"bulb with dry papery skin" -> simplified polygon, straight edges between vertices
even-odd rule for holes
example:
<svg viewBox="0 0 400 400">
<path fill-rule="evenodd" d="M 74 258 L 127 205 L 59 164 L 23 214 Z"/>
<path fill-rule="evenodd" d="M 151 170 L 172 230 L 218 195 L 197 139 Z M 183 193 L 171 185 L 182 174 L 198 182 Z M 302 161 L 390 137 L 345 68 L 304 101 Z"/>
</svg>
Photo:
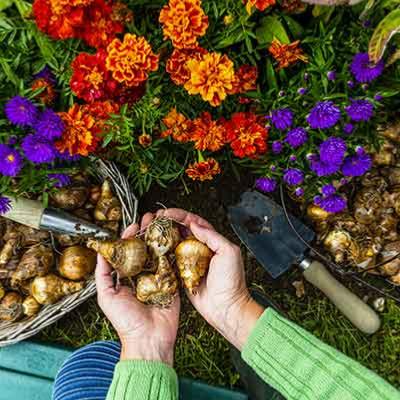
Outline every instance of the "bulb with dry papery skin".
<svg viewBox="0 0 400 400">
<path fill-rule="evenodd" d="M 155 257 L 159 257 L 165 255 L 170 252 L 174 251 L 176 247 L 179 243 L 181 239 L 181 236 L 178 228 L 174 222 L 170 219 L 165 217 L 159 217 L 152 221 L 152 222 L 148 227 L 146 231 L 145 238 L 146 243 L 149 247 L 150 251 Z"/>
<path fill-rule="evenodd" d="M 400 168 L 398 167 L 393 167 L 385 170 L 384 172 L 391 186 L 400 186 Z"/>
<path fill-rule="evenodd" d="M 88 209 L 83 208 L 79 208 L 79 209 L 73 211 L 72 214 L 73 214 L 79 218 L 92 223 L 93 219 Z"/>
<path fill-rule="evenodd" d="M 0 279 L 10 279 L 12 275 L 16 269 L 20 261 L 20 256 L 19 254 L 14 256 L 10 259 L 6 265 L 2 265 L 0 268 Z"/>
<path fill-rule="evenodd" d="M 155 262 L 157 270 L 155 274 L 149 273 L 140 274 L 136 283 L 136 296 L 138 300 L 144 303 L 162 306 L 163 307 L 169 306 L 172 302 L 178 291 L 178 281 L 174 272 L 166 256 L 158 257 Z"/>
<path fill-rule="evenodd" d="M 373 169 L 365 174 L 362 178 L 361 181 L 362 186 L 369 188 L 374 188 L 374 190 L 379 190 L 377 191 L 382 192 L 387 189 L 388 183 L 385 178 L 380 175 L 380 171 L 377 169 Z"/>
<path fill-rule="evenodd" d="M 74 246 L 65 249 L 62 254 L 60 259 L 59 266 L 59 271 L 61 276 L 68 279 L 75 281 L 82 280 L 89 275 L 95 270 L 96 264 L 96 253 L 93 251 L 84 247 L 78 246 Z"/>
<path fill-rule="evenodd" d="M 10 221 L 7 225 L 7 229 L 3 239 L 6 241 L 11 240 L 11 239 L 19 241 L 22 247 L 34 245 L 48 240 L 50 236 L 48 232 L 39 230 L 26 226 L 16 223 Z"/>
<path fill-rule="evenodd" d="M 89 194 L 89 190 L 86 186 L 79 182 L 72 183 L 72 185 L 60 188 L 55 192 L 51 194 L 51 199 L 56 206 L 63 209 L 68 210 L 73 210 L 81 208 L 85 203 L 87 199 Z"/>
<path fill-rule="evenodd" d="M 41 305 L 37 302 L 33 296 L 28 296 L 23 302 L 22 304 L 23 312 L 25 316 L 30 317 L 34 316 L 38 314 L 41 308 Z"/>
<path fill-rule="evenodd" d="M 96 205 L 98 202 L 100 198 L 101 194 L 101 186 L 97 185 L 90 187 L 89 200 L 89 202 L 94 205 Z"/>
<path fill-rule="evenodd" d="M 0 252 L 0 266 L 2 266 L 7 265 L 10 260 L 15 256 L 17 255 L 21 248 L 21 242 L 19 238 L 15 238 L 17 239 L 9 239 L 4 245 Z"/>
<path fill-rule="evenodd" d="M 343 230 L 331 230 L 324 240 L 324 245 L 327 250 L 331 253 L 337 263 L 342 263 L 346 259 L 347 255 L 351 255 L 352 259 L 358 259 L 360 251 L 357 242 L 353 239 L 349 233 Z"/>
<path fill-rule="evenodd" d="M 374 153 L 373 157 L 373 161 L 374 165 L 381 166 L 391 166 L 396 164 L 396 155 L 397 150 L 393 144 L 386 140 L 381 147 L 379 151 L 379 152 Z"/>
<path fill-rule="evenodd" d="M 65 234 L 60 234 L 62 235 L 57 235 L 55 236 L 58 242 L 61 247 L 68 247 L 78 245 L 83 243 L 84 242 L 84 238 L 77 236 L 73 236 Z"/>
<path fill-rule="evenodd" d="M 186 288 L 194 295 L 196 288 L 200 285 L 201 279 L 207 272 L 213 253 L 206 245 L 194 238 L 188 238 L 180 243 L 175 250 L 176 261 L 179 271 L 180 276 Z"/>
<path fill-rule="evenodd" d="M 31 286 L 31 294 L 35 299 L 39 303 L 43 305 L 53 304 L 55 303 L 65 296 L 75 293 L 83 289 L 86 283 L 82 282 L 74 282 L 66 280 L 57 276 L 53 274 L 50 274 L 43 277 L 37 277 L 32 281 Z"/>
<path fill-rule="evenodd" d="M 376 264 L 376 258 L 380 251 L 382 247 L 379 238 L 366 238 L 360 242 L 362 243 L 358 243 L 358 247 L 356 252 L 350 248 L 349 257 L 359 268 L 366 269 L 372 267 Z"/>
<path fill-rule="evenodd" d="M 92 249 L 101 254 L 111 265 L 118 273 L 120 278 L 137 276 L 136 275 L 143 271 L 148 257 L 147 248 L 146 244 L 140 238 L 132 238 L 128 239 L 121 239 L 114 241 L 102 241 L 89 239 L 87 246 Z"/>
<path fill-rule="evenodd" d="M 400 240 L 399 241 L 386 244 L 381 254 L 382 256 L 382 262 L 388 261 L 379 267 L 380 271 L 385 275 L 392 276 L 400 273 Z M 394 257 L 399 255 L 399 257 Z M 394 258 L 393 260 L 390 259 Z"/>
<path fill-rule="evenodd" d="M 317 206 L 313 204 L 310 204 L 307 208 L 307 216 L 313 221 L 324 221 L 328 219 L 331 215 L 330 213 Z"/>
<path fill-rule="evenodd" d="M 120 225 L 119 221 L 108 221 L 104 222 L 98 222 L 98 225 L 108 230 L 117 234 L 119 231 Z"/>
<path fill-rule="evenodd" d="M 19 282 L 28 280 L 37 276 L 42 276 L 47 275 L 51 268 L 54 262 L 54 255 L 52 249 L 46 246 L 42 245 L 37 245 L 27 250 L 22 257 L 20 262 L 16 270 L 13 274 L 11 279 L 12 283 L 12 286 L 14 286 Z"/>
<path fill-rule="evenodd" d="M 385 126 L 378 127 L 378 131 L 380 135 L 395 142 L 400 143 L 400 120 L 399 120 Z"/>
<path fill-rule="evenodd" d="M 6 292 L 1 282 L 0 283 L 0 301 L 2 300 L 6 293 Z"/>
<path fill-rule="evenodd" d="M 374 226 L 373 231 L 378 237 L 384 237 L 388 241 L 395 241 L 399 239 L 399 235 L 397 229 L 398 224 L 399 220 L 398 216 L 395 215 L 393 211 L 391 212 L 382 212 L 382 213 L 376 223 L 376 226 Z M 388 211 L 387 209 L 383 211 Z"/>
<path fill-rule="evenodd" d="M 3 298 L 0 304 L 0 320 L 9 321 L 15 321 L 19 319 L 23 316 L 23 310 L 22 303 L 23 299 L 21 295 L 15 292 L 8 292 Z"/>
<path fill-rule="evenodd" d="M 117 221 L 121 220 L 122 216 L 122 211 L 120 202 L 116 196 L 112 192 L 110 183 L 106 179 L 101 188 L 101 194 L 96 206 L 94 214 L 96 220 L 101 221 Z"/>
</svg>

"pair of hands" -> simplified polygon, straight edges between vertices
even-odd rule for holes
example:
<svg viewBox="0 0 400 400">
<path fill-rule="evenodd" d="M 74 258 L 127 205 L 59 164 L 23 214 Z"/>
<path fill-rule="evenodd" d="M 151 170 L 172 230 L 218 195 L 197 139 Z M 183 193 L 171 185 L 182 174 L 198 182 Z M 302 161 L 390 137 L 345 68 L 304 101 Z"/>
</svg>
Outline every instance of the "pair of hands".
<svg viewBox="0 0 400 400">
<path fill-rule="evenodd" d="M 163 215 L 183 224 L 188 227 L 196 238 L 207 245 L 215 254 L 212 259 L 207 277 L 203 279 L 196 295 L 187 294 L 193 305 L 203 317 L 231 343 L 237 348 L 241 350 L 263 310 L 251 297 L 246 285 L 244 269 L 240 248 L 221 236 L 207 221 L 196 215 L 177 208 L 158 211 L 157 216 Z M 122 345 L 121 360 L 151 360 L 173 365 L 174 349 L 179 322 L 180 301 L 179 294 L 169 308 L 161 308 L 140 303 L 135 296 L 131 287 L 121 286 L 118 292 L 115 291 L 111 274 L 113 270 L 99 254 L 96 272 L 96 281 L 99 305 L 118 333 Z M 140 227 L 136 224 L 127 228 L 121 237 L 126 239 L 135 236 Z M 140 229 L 144 231 L 156 216 L 149 213 L 143 216 Z"/>
</svg>

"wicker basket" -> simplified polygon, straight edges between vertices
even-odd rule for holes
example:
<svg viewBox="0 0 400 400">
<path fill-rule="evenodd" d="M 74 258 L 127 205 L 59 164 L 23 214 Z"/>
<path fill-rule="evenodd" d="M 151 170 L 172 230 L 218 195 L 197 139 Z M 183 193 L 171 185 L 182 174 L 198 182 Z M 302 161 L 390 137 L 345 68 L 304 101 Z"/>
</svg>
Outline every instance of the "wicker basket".
<svg viewBox="0 0 400 400">
<path fill-rule="evenodd" d="M 92 275 L 88 280 L 86 287 L 79 292 L 66 297 L 57 303 L 52 305 L 44 306 L 36 317 L 15 322 L 0 322 L 0 347 L 11 345 L 35 335 L 43 329 L 58 320 L 92 296 L 96 293 L 96 284 Z M 101 180 L 108 179 L 112 184 L 114 192 L 118 197 L 121 202 L 123 214 L 122 227 L 124 229 L 130 224 L 137 221 L 137 211 L 138 201 L 136 197 L 131 193 L 128 182 L 115 165 L 111 163 L 103 161 L 97 161 L 94 174 Z"/>
</svg>

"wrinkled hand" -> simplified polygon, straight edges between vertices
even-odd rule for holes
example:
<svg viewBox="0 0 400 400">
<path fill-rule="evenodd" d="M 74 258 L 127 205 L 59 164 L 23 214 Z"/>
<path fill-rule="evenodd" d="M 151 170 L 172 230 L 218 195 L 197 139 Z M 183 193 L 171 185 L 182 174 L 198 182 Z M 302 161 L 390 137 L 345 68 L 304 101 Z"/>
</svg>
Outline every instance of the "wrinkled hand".
<svg viewBox="0 0 400 400">
<path fill-rule="evenodd" d="M 133 289 L 127 286 L 121 286 L 118 292 L 114 289 L 113 280 L 111 274 L 113 270 L 100 254 L 98 260 L 96 271 L 96 281 L 99 305 L 117 332 L 122 344 L 121 360 L 151 360 L 163 362 L 172 366 L 174 354 L 174 349 L 179 321 L 180 302 L 178 295 L 171 306 L 164 309 L 154 306 L 144 305 L 136 299 Z M 139 229 L 139 225 L 130 225 L 121 237 L 126 238 L 135 236 Z M 142 219 L 141 229 L 145 229 L 152 220 L 153 214 L 146 214 Z"/>
<path fill-rule="evenodd" d="M 160 210 L 157 214 L 166 216 L 187 226 L 198 240 L 206 244 L 215 254 L 211 261 L 207 277 L 202 282 L 195 295 L 188 294 L 193 305 L 212 326 L 216 329 L 231 343 L 241 351 L 252 329 L 264 310 L 251 298 L 246 284 L 244 268 L 240 248 L 215 231 L 213 227 L 206 221 L 198 216 L 179 209 Z"/>
</svg>

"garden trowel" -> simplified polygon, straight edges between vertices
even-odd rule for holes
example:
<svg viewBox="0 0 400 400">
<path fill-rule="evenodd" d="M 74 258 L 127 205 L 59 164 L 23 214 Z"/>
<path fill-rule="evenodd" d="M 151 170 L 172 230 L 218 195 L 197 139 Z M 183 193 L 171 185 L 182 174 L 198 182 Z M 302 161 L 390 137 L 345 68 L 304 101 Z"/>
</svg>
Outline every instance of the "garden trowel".
<svg viewBox="0 0 400 400">
<path fill-rule="evenodd" d="M 298 264 L 303 271 L 305 279 L 323 292 L 359 330 L 368 334 L 376 333 L 380 326 L 380 320 L 375 311 L 335 279 L 321 263 L 307 256 L 308 246 L 296 235 L 295 231 L 307 243 L 312 241 L 315 236 L 314 232 L 295 217 L 289 215 L 287 217 L 282 207 L 269 198 L 256 191 L 248 191 L 242 194 L 239 204 L 229 207 L 228 213 L 233 229 L 241 240 L 254 255 L 258 261 L 271 276 L 275 279 L 290 269 L 293 264 Z M 287 222 L 289 218 L 293 227 Z"/>
</svg>

